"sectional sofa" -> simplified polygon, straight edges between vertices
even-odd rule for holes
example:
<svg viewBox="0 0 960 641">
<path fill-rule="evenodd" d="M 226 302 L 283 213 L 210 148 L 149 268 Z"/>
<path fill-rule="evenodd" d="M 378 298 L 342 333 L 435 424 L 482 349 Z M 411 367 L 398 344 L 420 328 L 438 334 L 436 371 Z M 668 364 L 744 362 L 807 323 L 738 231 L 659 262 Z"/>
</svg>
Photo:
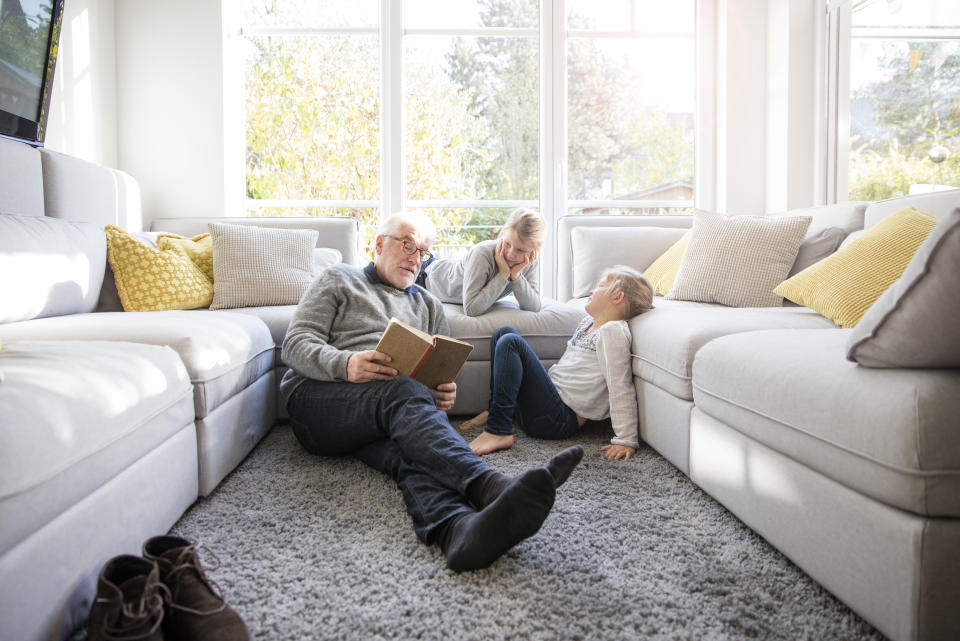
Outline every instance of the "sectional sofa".
<svg viewBox="0 0 960 641">
<path fill-rule="evenodd" d="M 197 498 L 211 492 L 283 414 L 276 406 L 276 386 L 284 368 L 279 351 L 294 305 L 251 307 L 218 311 L 122 312 L 105 258 L 103 225 L 142 229 L 137 183 L 128 175 L 63 155 L 0 140 L 0 535 L 0 639 L 36 639 L 66 636 L 85 617 L 99 565 L 115 553 L 137 552 L 143 539 L 168 529 Z M 960 622 L 951 605 L 959 600 L 960 540 L 956 508 L 958 459 L 955 412 L 960 386 L 956 371 L 862 370 L 843 358 L 847 331 L 803 306 L 745 309 L 658 299 L 656 312 L 633 319 L 633 360 L 643 440 L 893 640 L 957 638 Z M 456 415 L 483 410 L 488 399 L 489 335 L 502 324 L 518 327 L 547 366 L 558 359 L 583 312 L 584 297 L 601 269 L 615 262 L 647 266 L 691 225 L 690 217 L 563 217 L 557 225 L 559 302 L 547 301 L 539 313 L 522 312 L 507 299 L 482 317 L 468 318 L 457 305 L 446 305 L 452 333 L 476 346 L 460 376 Z M 152 220 L 151 229 L 190 236 L 206 232 L 208 222 L 318 230 L 317 246 L 337 249 L 345 262 L 359 264 L 357 223 L 352 219 L 167 219 Z M 803 211 L 814 218 L 808 237 L 830 228 L 851 239 L 905 202 L 839 205 Z M 912 198 L 917 207 L 938 216 L 960 205 L 959 192 Z"/>
<path fill-rule="evenodd" d="M 276 404 L 277 385 L 285 370 L 279 349 L 296 305 L 124 313 L 106 254 L 104 227 L 111 224 L 134 233 L 143 230 L 137 181 L 126 174 L 65 155 L 0 139 L 0 524 L 0 638 L 22 640 L 65 638 L 86 618 L 101 563 L 118 553 L 137 553 L 145 538 L 167 531 L 197 498 L 211 493 L 285 413 Z M 583 311 L 548 301 L 541 312 L 532 315 L 504 302 L 487 318 L 454 320 L 455 332 L 477 344 L 464 370 L 456 412 L 475 412 L 484 406 L 489 372 L 488 336 L 501 322 L 517 326 L 534 338 L 547 364 L 558 358 Z M 209 222 L 317 232 L 317 246 L 335 250 L 345 263 L 360 264 L 358 224 L 354 218 L 155 219 L 151 229 L 189 236 L 207 232 Z M 149 231 L 139 236 L 150 243 Z"/>
<path fill-rule="evenodd" d="M 655 311 L 631 320 L 634 381 L 638 399 L 641 439 L 887 636 L 897 640 L 960 639 L 960 414 L 960 373 L 957 369 L 867 368 L 846 359 L 851 331 L 804 307 L 739 308 L 656 297 Z M 577 216 L 559 220 L 558 273 L 559 297 L 579 306 L 599 269 L 613 261 L 644 268 L 670 247 L 691 224 L 691 217 L 637 217 Z M 842 230 L 844 246 L 907 205 L 942 219 L 960 206 L 960 189 L 870 203 L 851 203 L 788 212 L 814 218 L 806 235 L 812 242 L 827 229 Z M 953 269 L 960 269 L 960 255 L 952 254 Z M 960 309 L 951 297 L 952 315 Z"/>
</svg>

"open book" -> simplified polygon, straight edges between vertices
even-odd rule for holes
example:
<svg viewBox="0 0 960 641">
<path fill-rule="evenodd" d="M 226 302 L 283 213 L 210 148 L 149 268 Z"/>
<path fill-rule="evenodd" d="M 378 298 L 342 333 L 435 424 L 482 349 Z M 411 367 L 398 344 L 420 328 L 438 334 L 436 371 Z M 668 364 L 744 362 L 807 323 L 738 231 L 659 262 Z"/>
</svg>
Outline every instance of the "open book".
<svg viewBox="0 0 960 641">
<path fill-rule="evenodd" d="M 442 335 L 431 335 L 392 317 L 375 350 L 391 355 L 393 361 L 383 364 L 398 370 L 399 375 L 407 375 L 423 383 L 432 390 L 442 383 L 453 382 L 457 374 L 473 348 L 469 343 Z"/>
</svg>

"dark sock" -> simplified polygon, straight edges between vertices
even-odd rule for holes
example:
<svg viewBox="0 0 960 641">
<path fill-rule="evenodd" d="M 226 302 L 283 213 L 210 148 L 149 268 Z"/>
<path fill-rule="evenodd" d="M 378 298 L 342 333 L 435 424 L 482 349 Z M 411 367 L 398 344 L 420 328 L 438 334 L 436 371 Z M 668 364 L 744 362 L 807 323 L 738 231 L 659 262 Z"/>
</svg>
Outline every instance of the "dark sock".
<svg viewBox="0 0 960 641">
<path fill-rule="evenodd" d="M 575 445 L 564 450 L 551 458 L 546 467 L 554 479 L 555 488 L 563 484 L 582 459 L 584 455 L 584 451 L 583 447 L 579 445 Z"/>
<path fill-rule="evenodd" d="M 549 513 L 555 498 L 554 480 L 545 468 L 536 468 L 509 480 L 508 485 L 491 504 L 480 511 L 455 517 L 443 525 L 437 540 L 446 556 L 448 567 L 456 572 L 486 568 L 513 546 L 537 532 Z"/>
<path fill-rule="evenodd" d="M 506 488 L 512 480 L 512 478 L 497 471 L 493 470 L 488 470 L 469 483 L 466 489 L 466 497 L 479 511 L 491 504 Z"/>
</svg>

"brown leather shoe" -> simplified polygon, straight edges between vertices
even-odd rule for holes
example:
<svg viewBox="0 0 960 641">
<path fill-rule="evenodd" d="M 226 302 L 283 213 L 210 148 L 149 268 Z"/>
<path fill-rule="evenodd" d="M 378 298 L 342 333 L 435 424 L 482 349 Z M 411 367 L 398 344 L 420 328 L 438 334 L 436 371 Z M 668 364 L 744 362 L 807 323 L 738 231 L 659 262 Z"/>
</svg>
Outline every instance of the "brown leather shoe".
<svg viewBox="0 0 960 641">
<path fill-rule="evenodd" d="M 143 555 L 147 560 L 155 561 L 159 569 L 160 579 L 170 591 L 163 626 L 165 637 L 171 641 L 249 641 L 249 633 L 242 619 L 225 601 L 207 577 L 197 554 L 197 547 L 185 539 L 173 536 L 157 536 L 146 541 L 143 546 Z"/>
<path fill-rule="evenodd" d="M 155 563 L 133 555 L 121 555 L 113 558 L 105 563 L 98 578 L 96 598 L 92 604 L 87 624 L 87 641 L 163 641 L 161 626 L 164 615 L 162 592 L 166 590 L 159 580 L 158 569 Z"/>
</svg>

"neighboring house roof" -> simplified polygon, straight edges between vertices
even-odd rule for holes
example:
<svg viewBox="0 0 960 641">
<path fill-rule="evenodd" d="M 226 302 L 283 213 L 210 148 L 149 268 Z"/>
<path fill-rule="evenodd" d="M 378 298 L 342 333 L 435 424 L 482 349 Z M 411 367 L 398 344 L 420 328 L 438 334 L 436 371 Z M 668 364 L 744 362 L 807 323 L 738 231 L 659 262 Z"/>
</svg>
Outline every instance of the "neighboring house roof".
<svg viewBox="0 0 960 641">
<path fill-rule="evenodd" d="M 670 190 L 679 188 L 684 189 L 689 189 L 692 195 L 693 189 L 693 184 L 686 181 L 679 180 L 661 184 L 636 192 L 634 192 L 620 196 L 618 199 L 629 200 L 638 200 L 646 198 L 650 198 L 659 194 Z"/>
</svg>

